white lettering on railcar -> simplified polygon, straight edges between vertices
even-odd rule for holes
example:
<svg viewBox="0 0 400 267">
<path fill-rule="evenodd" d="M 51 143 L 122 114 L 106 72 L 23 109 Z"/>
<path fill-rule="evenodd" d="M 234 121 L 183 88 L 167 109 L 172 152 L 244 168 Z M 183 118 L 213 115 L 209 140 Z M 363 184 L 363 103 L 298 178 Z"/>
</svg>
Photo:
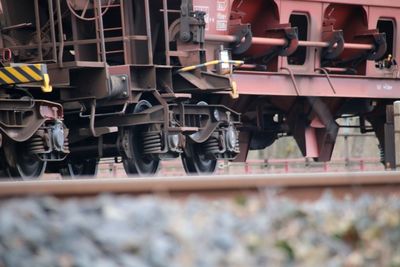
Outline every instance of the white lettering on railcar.
<svg viewBox="0 0 400 267">
<path fill-rule="evenodd" d="M 217 13 L 217 19 L 220 20 L 227 20 L 226 14 L 222 13 Z"/>
<path fill-rule="evenodd" d="M 385 83 L 386 84 L 378 84 L 377 86 L 377 90 L 382 90 L 389 91 L 393 90 L 393 86 L 389 84 Z"/>
<path fill-rule="evenodd" d="M 227 0 L 218 0 L 217 3 L 217 11 L 226 11 L 227 7 L 228 3 L 227 5 Z"/>
<path fill-rule="evenodd" d="M 227 30 L 227 26 L 228 24 L 227 20 L 217 20 L 216 25 L 216 30 L 219 31 L 225 31 Z"/>
</svg>

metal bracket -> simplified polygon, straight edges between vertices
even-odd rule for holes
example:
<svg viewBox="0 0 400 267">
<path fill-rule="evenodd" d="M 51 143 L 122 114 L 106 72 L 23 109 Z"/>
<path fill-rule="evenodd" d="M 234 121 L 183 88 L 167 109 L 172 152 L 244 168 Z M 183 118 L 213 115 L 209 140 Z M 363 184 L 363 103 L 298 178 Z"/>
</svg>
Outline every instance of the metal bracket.
<svg viewBox="0 0 400 267">
<path fill-rule="evenodd" d="M 278 56 L 289 56 L 296 52 L 299 43 L 298 36 L 298 31 L 297 27 L 293 27 L 289 24 L 279 24 L 271 27 L 266 30 L 270 38 L 284 38 L 286 42 L 284 45 L 280 45 L 269 48 L 266 52 L 262 57 L 262 62 L 267 65 L 272 59 Z"/>
<path fill-rule="evenodd" d="M 232 49 L 232 53 L 236 55 L 239 55 L 244 53 L 251 47 L 252 43 L 252 39 L 253 37 L 250 24 L 245 24 L 243 25 L 238 25 L 235 34 L 236 38 L 236 42 L 232 43 L 231 47 Z M 241 40 L 245 39 L 244 40 L 244 41 Z"/>
<path fill-rule="evenodd" d="M 193 0 L 182 0 L 181 6 L 180 29 L 180 40 L 183 42 L 189 42 L 191 41 L 195 43 L 204 43 L 205 39 L 205 18 L 206 13 L 201 11 L 193 11 Z"/>
<path fill-rule="evenodd" d="M 284 28 L 283 30 L 285 34 L 285 38 L 287 42 L 287 45 L 283 46 L 280 52 L 279 53 L 280 56 L 289 56 L 291 55 L 297 50 L 299 42 L 298 37 L 298 28 L 296 27 L 286 27 L 288 28 Z"/>
<path fill-rule="evenodd" d="M 375 48 L 371 51 L 367 59 L 370 60 L 378 60 L 382 58 L 385 54 L 387 50 L 387 44 L 386 37 L 386 33 L 383 33 L 376 32 L 372 33 L 372 38 L 373 36 Z"/>
<path fill-rule="evenodd" d="M 123 98 L 127 98 L 129 95 L 129 86 L 128 75 L 124 74 L 120 75 L 111 75 L 109 81 L 109 94 L 108 98 L 119 98 L 117 99 Z"/>
<path fill-rule="evenodd" d="M 274 54 L 281 56 L 289 56 L 291 55 L 297 50 L 299 41 L 298 38 L 298 28 L 296 27 L 292 27 L 290 23 L 286 24 L 281 24 L 273 25 L 265 30 L 272 38 L 283 38 L 287 41 L 285 45 L 276 47 Z"/>
<path fill-rule="evenodd" d="M 340 55 L 344 50 L 344 40 L 343 31 L 341 30 L 334 30 L 332 26 L 329 30 L 326 30 L 322 32 L 323 40 L 329 41 L 329 46 L 323 49 L 321 57 L 324 59 L 331 60 L 336 58 L 340 56 Z"/>
</svg>

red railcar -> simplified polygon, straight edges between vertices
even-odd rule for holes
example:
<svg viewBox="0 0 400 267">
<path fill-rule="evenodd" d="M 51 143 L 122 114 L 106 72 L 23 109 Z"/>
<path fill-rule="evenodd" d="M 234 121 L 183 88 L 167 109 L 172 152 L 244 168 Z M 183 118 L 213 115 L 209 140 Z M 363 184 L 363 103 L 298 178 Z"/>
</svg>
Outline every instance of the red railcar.
<svg viewBox="0 0 400 267">
<path fill-rule="evenodd" d="M 400 95 L 396 57 L 399 53 L 397 27 L 400 16 L 400 5 L 393 1 L 366 0 L 362 1 L 320 0 L 131 0 L 2 0 L 1 35 L 3 50 L 12 51 L 11 63 L 47 63 L 54 93 L 45 95 L 32 89 L 33 97 L 60 102 L 64 108 L 65 123 L 69 129 L 70 156 L 65 161 L 49 164 L 48 171 L 60 171 L 66 175 L 94 174 L 98 160 L 104 157 L 121 159 L 128 174 L 151 174 L 157 171 L 160 160 L 181 157 L 186 171 L 190 173 L 207 173 L 215 170 L 219 158 L 245 160 L 249 149 L 261 149 L 267 147 L 283 134 L 293 135 L 304 155 L 319 161 L 330 160 L 339 127 L 335 119 L 345 116 L 356 116 L 360 118 L 360 128 L 362 132 L 374 131 L 378 137 L 387 166 L 394 166 L 393 125 L 393 102 Z"/>
<path fill-rule="evenodd" d="M 244 60 L 246 64 L 238 68 L 232 76 L 238 86 L 239 98 L 230 104 L 242 113 L 244 127 L 250 130 L 242 136 L 242 150 L 262 148 L 269 145 L 282 133 L 288 133 L 293 135 L 304 155 L 319 161 L 326 161 L 330 159 L 339 126 L 335 121 L 338 117 L 349 116 L 360 116 L 360 128 L 362 132 L 373 131 L 377 134 L 384 156 L 385 166 L 394 167 L 393 123 L 393 111 L 392 104 L 399 96 L 399 75 L 396 57 L 399 53 L 397 27 L 400 16 L 400 5 L 394 1 L 338 1 L 297 1 L 291 0 L 271 1 L 204 1 L 194 1 L 199 6 L 210 6 L 209 27 L 206 37 L 212 44 L 230 46 L 232 50 L 233 58 Z"/>
</svg>

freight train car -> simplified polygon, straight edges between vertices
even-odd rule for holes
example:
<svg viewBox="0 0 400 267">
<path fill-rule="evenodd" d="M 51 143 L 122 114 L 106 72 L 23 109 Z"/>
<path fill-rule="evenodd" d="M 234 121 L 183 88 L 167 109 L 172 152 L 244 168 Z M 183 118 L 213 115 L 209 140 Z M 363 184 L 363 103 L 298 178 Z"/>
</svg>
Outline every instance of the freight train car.
<svg viewBox="0 0 400 267">
<path fill-rule="evenodd" d="M 213 1 L 197 0 L 195 5 L 209 7 L 209 26 L 206 36 L 207 45 L 216 49 L 222 45 L 231 48 L 232 59 L 242 59 L 245 63 L 236 69 L 232 76 L 236 83 L 240 97 L 233 101 L 226 99 L 221 102 L 242 113 L 241 148 L 243 155 L 240 159 L 244 160 L 248 149 L 263 149 L 275 141 L 279 136 L 289 134 L 294 137 L 303 155 L 318 161 L 326 161 L 330 160 L 340 125 L 335 121 L 341 117 L 359 117 L 361 133 L 374 132 L 378 138 L 383 162 L 387 168 L 395 168 L 395 154 L 393 122 L 393 102 L 400 97 L 399 71 L 396 58 L 400 53 L 400 41 L 397 28 L 400 21 L 400 3 L 393 1 L 364 0 L 360 1 L 329 0 L 313 0 L 301 1 L 293 0 Z"/>
<path fill-rule="evenodd" d="M 399 53 L 397 27 L 400 16 L 400 5 L 392 1 L 365 0 L 352 4 L 342 0 L 93 0 L 1 0 L 1 48 L 11 52 L 11 63 L 46 63 L 54 92 L 48 95 L 38 91 L 32 92 L 34 98 L 60 103 L 64 110 L 64 123 L 69 129 L 68 140 L 71 154 L 64 160 L 51 162 L 46 170 L 72 176 L 95 174 L 99 158 L 110 157 L 122 162 L 128 174 L 143 175 L 154 174 L 158 169 L 161 160 L 180 157 L 187 173 L 207 173 L 215 171 L 217 159 L 234 159 L 244 161 L 249 150 L 262 149 L 272 144 L 281 135 L 292 135 L 305 156 L 320 161 L 330 160 L 339 127 L 335 119 L 346 116 L 360 117 L 360 128 L 362 132 L 374 131 L 379 139 L 386 165 L 394 166 L 392 102 L 400 96 L 396 57 Z"/>
<path fill-rule="evenodd" d="M 32 92 L 36 99 L 47 99 L 62 104 L 64 111 L 64 123 L 69 129 L 68 140 L 71 154 L 62 162 L 51 162 L 47 167 L 47 172 L 58 172 L 71 176 L 95 174 L 99 158 L 110 157 L 123 162 L 127 174 L 148 175 L 157 172 L 161 160 L 181 157 L 185 168 L 190 173 L 212 172 L 216 168 L 217 159 L 224 158 L 234 159 L 238 153 L 238 135 L 237 126 L 240 122 L 240 114 L 216 102 L 213 98 L 234 94 L 235 85 L 229 75 L 232 71 L 233 66 L 242 63 L 223 58 L 218 61 L 206 61 L 210 58 L 205 48 L 206 13 L 194 10 L 191 1 L 169 1 L 167 10 L 167 1 L 79 0 L 3 0 L 1 20 L 1 46 L 11 52 L 11 63 L 46 63 L 53 88 L 52 94 L 43 94 L 39 91 Z M 221 67 L 217 73 L 207 66 Z M 188 58 L 185 63 L 178 58 Z M 183 44 L 189 47 L 179 48 Z"/>
</svg>

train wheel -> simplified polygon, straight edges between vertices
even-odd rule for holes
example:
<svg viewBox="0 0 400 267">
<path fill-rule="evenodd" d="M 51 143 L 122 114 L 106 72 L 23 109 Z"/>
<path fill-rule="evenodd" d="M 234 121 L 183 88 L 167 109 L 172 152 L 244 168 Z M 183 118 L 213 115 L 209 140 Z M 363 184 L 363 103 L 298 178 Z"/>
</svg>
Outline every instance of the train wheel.
<svg viewBox="0 0 400 267">
<path fill-rule="evenodd" d="M 86 176 L 90 177 L 91 176 L 96 176 L 98 168 L 98 160 L 96 159 L 87 159 L 89 160 L 85 160 L 77 162 L 69 162 L 65 167 L 60 170 L 60 174 L 64 176 L 65 177 L 73 178 L 77 178 Z"/>
<path fill-rule="evenodd" d="M 127 158 L 123 160 L 123 165 L 125 170 L 128 175 L 136 175 L 140 176 L 153 175 L 158 171 L 160 163 L 159 159 L 148 155 L 144 155 L 143 150 L 143 140 L 141 136 L 143 127 L 131 127 L 128 131 L 130 151 L 132 151 L 132 158 L 130 159 Z"/>
<path fill-rule="evenodd" d="M 132 154 L 132 158 L 123 158 L 123 165 L 125 170 L 128 175 L 144 176 L 149 175 L 154 175 L 158 171 L 160 164 L 160 159 L 149 155 L 144 155 L 144 146 L 143 133 L 148 131 L 149 126 L 145 125 L 141 126 L 137 126 L 126 129 L 128 136 L 128 143 L 129 149 Z M 146 100 L 142 100 L 135 106 L 134 113 L 139 113 L 153 106 Z"/>
<path fill-rule="evenodd" d="M 203 144 L 191 143 L 187 143 L 184 153 L 181 155 L 183 166 L 187 174 L 210 174 L 215 172 L 217 164 L 217 159 L 211 159 L 206 156 L 203 149 Z"/>
<path fill-rule="evenodd" d="M 6 143 L 4 146 L 4 152 L 7 157 L 7 166 L 6 168 L 7 172 L 11 177 L 24 180 L 32 180 L 37 178 L 43 174 L 46 168 L 46 162 L 42 161 L 36 156 L 26 151 L 26 145 L 23 143 L 17 143 L 13 142 L 11 143 Z"/>
</svg>

